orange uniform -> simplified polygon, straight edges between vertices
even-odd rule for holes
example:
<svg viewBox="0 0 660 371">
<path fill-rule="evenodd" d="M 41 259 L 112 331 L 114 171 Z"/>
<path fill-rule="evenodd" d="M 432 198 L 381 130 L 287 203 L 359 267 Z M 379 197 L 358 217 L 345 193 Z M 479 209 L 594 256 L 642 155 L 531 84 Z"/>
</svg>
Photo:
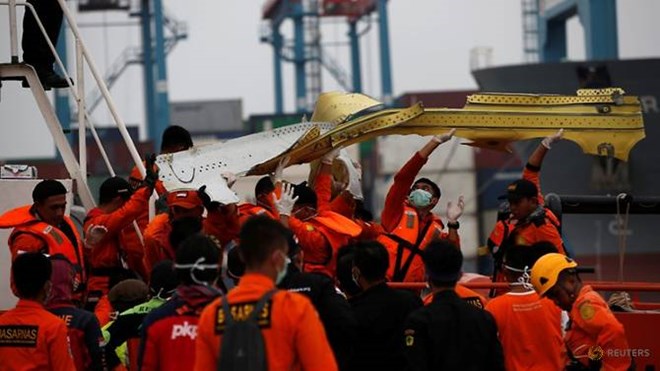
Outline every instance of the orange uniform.
<svg viewBox="0 0 660 371">
<path fill-rule="evenodd" d="M 126 269 L 125 251 L 121 243 L 120 236 L 123 229 L 128 227 L 132 228 L 132 222 L 140 216 L 148 206 L 148 200 L 151 194 L 151 189 L 146 186 L 137 190 L 122 207 L 111 213 L 105 213 L 99 208 L 92 209 L 88 214 L 84 224 L 84 229 L 87 233 L 95 227 L 104 227 L 107 231 L 101 240 L 90 249 L 89 256 L 91 270 L 89 282 L 89 293 L 99 298 L 101 294 L 107 294 L 109 290 L 109 282 L 111 277 L 121 275 Z"/>
<path fill-rule="evenodd" d="M 532 245 L 538 242 L 545 241 L 551 242 L 557 248 L 559 253 L 566 255 L 562 239 L 559 230 L 560 223 L 556 216 L 549 209 L 545 208 L 545 215 L 536 220 L 532 220 L 521 223 L 521 222 L 509 226 L 509 235 L 504 237 L 509 239 L 511 244 L 516 245 Z M 544 197 L 541 191 L 539 172 L 539 168 L 527 164 L 523 172 L 523 179 L 530 181 L 536 185 L 538 191 L 537 200 L 539 205 L 543 208 L 544 202 Z"/>
<path fill-rule="evenodd" d="M 560 370 L 564 368 L 561 314 L 561 310 L 548 299 L 540 298 L 535 291 L 520 292 L 510 292 L 490 300 L 485 309 L 494 316 L 499 332 L 499 338 L 503 348 L 506 370 L 514 371 L 519 370 Z"/>
<path fill-rule="evenodd" d="M 107 294 L 101 297 L 98 301 L 94 309 L 94 314 L 99 322 L 101 329 L 115 318 L 116 312 L 112 306 L 108 298 Z"/>
<path fill-rule="evenodd" d="M 362 230 L 361 234 L 355 239 L 360 240 L 376 240 L 384 231 L 382 227 L 379 223 L 366 221 L 358 219 L 356 219 L 354 215 L 356 206 L 354 198 L 350 193 L 345 191 L 333 199 L 330 204 L 330 210 L 342 215 L 353 220 Z"/>
<path fill-rule="evenodd" d="M 262 329 L 267 360 L 268 370 L 272 371 L 297 370 L 337 370 L 337 365 L 317 313 L 308 299 L 302 295 L 285 291 L 278 291 L 266 306 L 259 317 L 259 322 Z M 216 370 L 221 342 L 221 330 L 224 322 L 221 301 L 225 298 L 219 298 L 206 307 L 202 313 L 197 330 L 195 366 L 194 371 Z M 266 276 L 248 273 L 242 277 L 239 285 L 226 296 L 229 301 L 232 314 L 236 317 L 238 313 L 248 315 L 254 304 L 267 292 L 275 288 L 274 282 Z"/>
<path fill-rule="evenodd" d="M 445 239 L 449 237 L 447 232 L 443 232 L 444 225 L 441 219 L 430 213 L 421 221 L 416 210 L 408 204 L 407 197 L 416 176 L 427 161 L 417 151 L 413 156 L 399 171 L 394 178 L 394 182 L 387 195 L 381 217 L 382 228 L 386 231 L 377 239 L 387 248 L 390 258 L 390 264 L 387 274 L 388 279 L 397 282 L 417 282 L 424 281 L 425 269 L 419 252 L 424 250 L 427 244 L 432 240 L 438 238 Z M 460 240 L 452 241 L 460 247 Z"/>
<path fill-rule="evenodd" d="M 473 290 L 466 287 L 459 283 L 455 286 L 454 290 L 459 297 L 465 301 L 477 307 L 482 309 L 486 307 L 487 303 L 487 299 L 482 295 Z M 433 300 L 433 294 L 429 294 L 423 298 L 423 303 L 425 306 L 431 304 Z"/>
<path fill-rule="evenodd" d="M 154 265 L 163 260 L 167 259 L 175 261 L 175 252 L 169 241 L 169 237 L 172 227 L 169 214 L 159 214 L 150 222 L 145 232 L 145 252 L 144 261 L 147 271 L 151 271 Z M 218 239 L 223 246 L 235 238 L 238 234 L 239 229 L 238 218 L 237 214 L 226 215 L 219 210 L 209 211 L 203 222 L 203 232 Z"/>
<path fill-rule="evenodd" d="M 322 273 L 334 278 L 336 266 L 336 254 L 339 249 L 347 244 L 362 232 L 360 226 L 348 218 L 331 210 L 330 206 L 331 190 L 331 179 L 329 175 L 322 173 L 316 179 L 314 190 L 318 197 L 317 215 L 305 221 L 296 218 L 292 216 L 289 219 L 289 227 L 298 239 L 301 248 L 304 252 L 304 271 L 309 273 L 314 272 Z"/>
<path fill-rule="evenodd" d="M 30 300 L 20 299 L 15 308 L 0 316 L 0 370 L 7 371 L 51 370 L 56 371 L 74 371 L 75 367 L 69 345 L 67 328 L 64 322 L 56 316 L 45 310 L 41 304 Z"/>
<path fill-rule="evenodd" d="M 33 210 L 31 206 L 24 206 L 8 211 L 0 217 L 0 228 L 14 228 L 9 238 L 8 243 L 13 260 L 21 252 L 42 252 L 52 255 L 60 254 L 66 257 L 73 265 L 75 273 L 74 292 L 81 292 L 87 280 L 83 255 L 83 245 L 77 230 L 71 219 L 65 216 L 63 225 L 58 228 L 41 221 Z M 80 295 L 76 295 L 77 299 L 81 299 Z"/>
<path fill-rule="evenodd" d="M 582 364 L 588 367 L 590 358 L 602 361 L 602 371 L 626 370 L 630 366 L 631 360 L 629 349 L 623 326 L 615 317 L 602 297 L 586 284 L 580 291 L 569 314 L 571 322 L 564 339 L 569 355 L 578 360 Z"/>
<path fill-rule="evenodd" d="M 120 235 L 120 243 L 123 249 L 125 255 L 126 263 L 130 270 L 138 273 L 142 277 L 146 279 L 148 278 L 149 274 L 144 264 L 144 237 L 145 231 L 149 222 L 149 213 L 147 208 L 136 220 L 136 221 L 140 235 L 132 224 L 123 229 Z"/>
<path fill-rule="evenodd" d="M 489 247 L 494 253 L 499 250 L 497 256 L 504 257 L 504 251 L 500 249 L 515 245 L 530 246 L 538 242 L 546 241 L 551 243 L 557 248 L 559 253 L 566 255 L 564 245 L 559 230 L 560 223 L 558 219 L 551 210 L 544 208 L 543 214 L 522 223 L 517 223 L 513 220 L 498 220 L 490 235 L 487 242 Z M 539 168 L 531 165 L 527 164 L 523 172 L 522 178 L 535 184 L 538 190 L 537 199 L 539 205 L 543 208 L 544 202 L 544 197 L 541 191 L 539 172 Z M 496 273 L 494 278 L 494 282 L 506 282 L 506 278 L 500 268 Z M 505 292 L 502 290 L 496 290 L 498 295 Z"/>
<path fill-rule="evenodd" d="M 242 225 L 252 216 L 263 215 L 267 216 L 273 219 L 279 219 L 279 215 L 276 210 L 275 206 L 271 206 L 267 208 L 258 204 L 245 203 L 238 206 L 239 224 Z"/>
</svg>

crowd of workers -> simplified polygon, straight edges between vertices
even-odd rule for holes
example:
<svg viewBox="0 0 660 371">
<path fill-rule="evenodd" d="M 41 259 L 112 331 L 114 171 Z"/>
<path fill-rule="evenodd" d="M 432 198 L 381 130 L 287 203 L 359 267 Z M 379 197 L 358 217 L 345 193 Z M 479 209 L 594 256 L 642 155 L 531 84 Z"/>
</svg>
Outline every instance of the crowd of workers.
<svg viewBox="0 0 660 371">
<path fill-rule="evenodd" d="M 454 136 L 452 131 L 433 138 L 396 173 L 378 224 L 348 187 L 337 187 L 331 169 L 338 152 L 326 153 L 309 184 L 290 184 L 283 179 L 284 162 L 271 176 L 260 179 L 255 188 L 255 203 L 224 205 L 212 201 L 203 188 L 166 191 L 159 180 L 153 156 L 146 158 L 146 177 L 134 170 L 129 179 L 110 177 L 100 186 L 98 207 L 88 212 L 81 235 L 65 213 L 67 189 L 55 180 L 43 180 L 33 189 L 33 204 L 9 211 L 0 216 L 0 228 L 14 228 L 8 241 L 12 258 L 11 287 L 20 302 L 0 316 L 0 370 L 295 370 L 627 370 L 632 364 L 624 331 L 602 298 L 579 279 L 580 266 L 565 253 L 556 216 L 544 205 L 538 177 L 544 156 L 562 132 L 545 138 L 529 159 L 521 178 L 507 187 L 506 196 L 510 208 L 498 221 L 487 242 L 496 260 L 495 282 L 510 282 L 510 290 L 493 291 L 490 300 L 460 284 L 463 263 L 459 221 L 464 209 L 463 197 L 448 203 L 445 220 L 432 212 L 442 197 L 440 186 L 427 178 L 415 179 L 433 151 Z M 189 132 L 173 125 L 164 132 L 161 154 L 190 149 L 193 145 Z M 414 291 L 393 289 L 387 282 L 427 282 L 427 289 Z M 161 212 L 149 222 L 148 199 L 156 191 Z M 235 178 L 230 174 L 222 174 L 230 186 Z"/>
</svg>

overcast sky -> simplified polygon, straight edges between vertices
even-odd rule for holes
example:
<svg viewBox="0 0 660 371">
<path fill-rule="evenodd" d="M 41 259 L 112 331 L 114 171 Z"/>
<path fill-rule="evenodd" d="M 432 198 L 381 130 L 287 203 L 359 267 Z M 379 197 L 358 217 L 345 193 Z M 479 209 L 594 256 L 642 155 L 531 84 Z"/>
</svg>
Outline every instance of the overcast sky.
<svg viewBox="0 0 660 371">
<path fill-rule="evenodd" d="M 475 47 L 492 47 L 492 65 L 518 64 L 523 60 L 520 0 L 391 0 L 389 6 L 394 96 L 410 91 L 463 89 L 476 87 L 469 70 L 470 50 Z M 189 38 L 179 43 L 168 59 L 170 101 L 179 101 L 239 98 L 243 100 L 244 117 L 257 113 L 270 113 L 273 109 L 272 48 L 259 42 L 262 1 L 252 0 L 164 0 L 169 12 L 189 25 Z M 20 157 L 46 157 L 54 153 L 50 137 L 28 91 L 20 88 L 14 83 L 9 83 L 1 90 L 0 117 L 0 159 Z M 660 30 L 660 0 L 622 0 L 618 2 L 619 49 L 621 58 L 660 57 L 660 44 L 656 41 Z M 108 68 L 126 46 L 140 44 L 139 28 L 134 27 L 92 28 L 84 27 L 84 37 L 102 71 Z M 137 125 L 143 122 L 143 96 L 141 67 L 135 66 L 129 68 L 111 91 L 127 124 Z M 376 97 L 380 95 L 377 30 L 376 25 L 362 39 L 363 85 L 366 93 Z M 569 21 L 569 59 L 578 60 L 584 58 L 582 30 L 577 19 Z M 323 26 L 323 42 L 346 42 L 346 23 L 334 19 Z M 123 13 L 86 14 L 79 18 L 82 23 L 110 21 L 134 21 Z M 291 64 L 285 64 L 285 108 L 293 110 L 293 70 Z M 325 49 L 348 69 L 349 63 L 347 47 L 333 45 Z M 8 61 L 8 42 L 5 31 L 0 33 L 0 61 Z M 93 118 L 100 125 L 111 123 L 107 112 L 98 109 Z M 338 89 L 338 85 L 326 74 L 323 81 L 324 90 Z M 6 10 L 0 7 L 0 29 L 7 29 Z M 290 35 L 291 26 L 289 22 L 283 30 Z"/>
</svg>

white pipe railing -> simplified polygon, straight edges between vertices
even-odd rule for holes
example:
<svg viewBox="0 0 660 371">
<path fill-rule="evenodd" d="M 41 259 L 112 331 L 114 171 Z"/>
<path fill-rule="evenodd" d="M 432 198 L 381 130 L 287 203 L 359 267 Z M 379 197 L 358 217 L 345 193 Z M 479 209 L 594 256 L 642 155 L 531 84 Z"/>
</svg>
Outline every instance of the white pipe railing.
<svg viewBox="0 0 660 371">
<path fill-rule="evenodd" d="M 18 63 L 18 47 L 16 13 L 16 6 L 24 6 L 33 16 L 51 52 L 55 58 L 55 62 L 60 68 L 67 82 L 70 93 L 78 105 L 79 135 L 79 141 L 81 145 L 79 149 L 81 170 L 86 181 L 86 160 L 85 131 L 85 127 L 89 128 L 111 176 L 115 176 L 115 173 L 89 114 L 85 109 L 80 109 L 84 104 L 83 92 L 84 84 L 84 65 L 82 61 L 86 61 L 108 107 L 118 129 L 128 148 L 132 158 L 143 176 L 146 174 L 143 164 L 135 146 L 127 130 L 124 122 L 119 115 L 113 100 L 93 60 L 84 43 L 74 18 L 63 0 L 58 0 L 76 41 L 76 66 L 78 82 L 78 91 L 73 87 L 72 80 L 67 71 L 54 46 L 48 37 L 45 29 L 33 6 L 29 3 L 12 0 L 0 1 L 0 5 L 9 5 L 10 35 L 12 62 Z"/>
<path fill-rule="evenodd" d="M 115 123 L 123 138 L 131 156 L 142 176 L 146 176 L 146 171 L 139 154 L 130 136 L 123 120 L 119 115 L 116 106 L 102 77 L 99 72 L 97 67 L 86 47 L 78 27 L 73 17 L 64 0 L 58 0 L 61 8 L 70 28 L 74 35 L 76 40 L 80 42 L 82 53 L 97 84 L 100 89 Z"/>
<path fill-rule="evenodd" d="M 76 58 L 77 82 L 78 95 L 76 98 L 78 109 L 78 122 L 79 154 L 79 164 L 84 181 L 87 182 L 87 160 L 86 137 L 85 103 L 84 86 L 84 65 L 82 62 L 82 50 L 80 46 L 80 40 L 76 40 L 75 44 Z"/>
<path fill-rule="evenodd" d="M 18 63 L 18 41 L 17 32 L 16 9 L 16 0 L 8 0 L 9 10 L 9 23 L 10 31 L 9 29 L 10 40 L 11 62 L 14 63 Z"/>
</svg>

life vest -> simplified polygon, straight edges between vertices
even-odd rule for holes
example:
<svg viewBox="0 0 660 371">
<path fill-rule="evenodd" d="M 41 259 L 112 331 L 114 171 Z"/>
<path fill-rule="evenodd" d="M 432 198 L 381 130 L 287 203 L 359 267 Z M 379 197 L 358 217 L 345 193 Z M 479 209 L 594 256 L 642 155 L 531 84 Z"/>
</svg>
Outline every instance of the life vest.
<svg viewBox="0 0 660 371">
<path fill-rule="evenodd" d="M 249 218 L 253 216 L 262 215 L 267 216 L 273 219 L 276 219 L 275 215 L 264 207 L 254 204 L 246 203 L 238 206 L 239 218 L 239 222 L 242 226 Z"/>
<path fill-rule="evenodd" d="M 304 272 L 319 272 L 334 277 L 336 269 L 336 253 L 342 247 L 348 244 L 351 239 L 360 235 L 362 231 L 361 227 L 350 219 L 331 211 L 325 211 L 305 222 L 309 226 L 318 230 L 327 239 L 330 250 L 325 261 L 314 262 L 305 260 Z"/>
<path fill-rule="evenodd" d="M 418 215 L 415 209 L 406 205 L 402 216 L 396 228 L 390 233 L 380 235 L 377 240 L 385 246 L 388 251 L 390 262 L 387 274 L 387 278 L 393 282 L 420 282 L 424 281 L 425 269 L 420 254 L 432 240 L 440 238 L 446 238 L 447 234 L 443 232 L 444 226 L 441 220 L 434 217 L 424 225 L 420 226 Z"/>
<path fill-rule="evenodd" d="M 31 213 L 32 206 L 28 205 L 10 211 L 4 214 L 0 219 L 0 228 L 14 228 L 9 238 L 8 243 L 12 255 L 12 259 L 16 257 L 19 252 L 17 248 L 12 245 L 14 241 L 20 234 L 28 234 L 42 240 L 46 246 L 42 252 L 51 255 L 55 255 L 60 254 L 66 257 L 72 264 L 75 271 L 74 292 L 77 293 L 83 292 L 87 281 L 83 256 L 83 245 L 77 230 L 71 219 L 65 216 L 64 221 L 72 231 L 76 239 L 75 247 L 65 233 L 58 228 L 37 219 L 35 215 Z"/>
</svg>

